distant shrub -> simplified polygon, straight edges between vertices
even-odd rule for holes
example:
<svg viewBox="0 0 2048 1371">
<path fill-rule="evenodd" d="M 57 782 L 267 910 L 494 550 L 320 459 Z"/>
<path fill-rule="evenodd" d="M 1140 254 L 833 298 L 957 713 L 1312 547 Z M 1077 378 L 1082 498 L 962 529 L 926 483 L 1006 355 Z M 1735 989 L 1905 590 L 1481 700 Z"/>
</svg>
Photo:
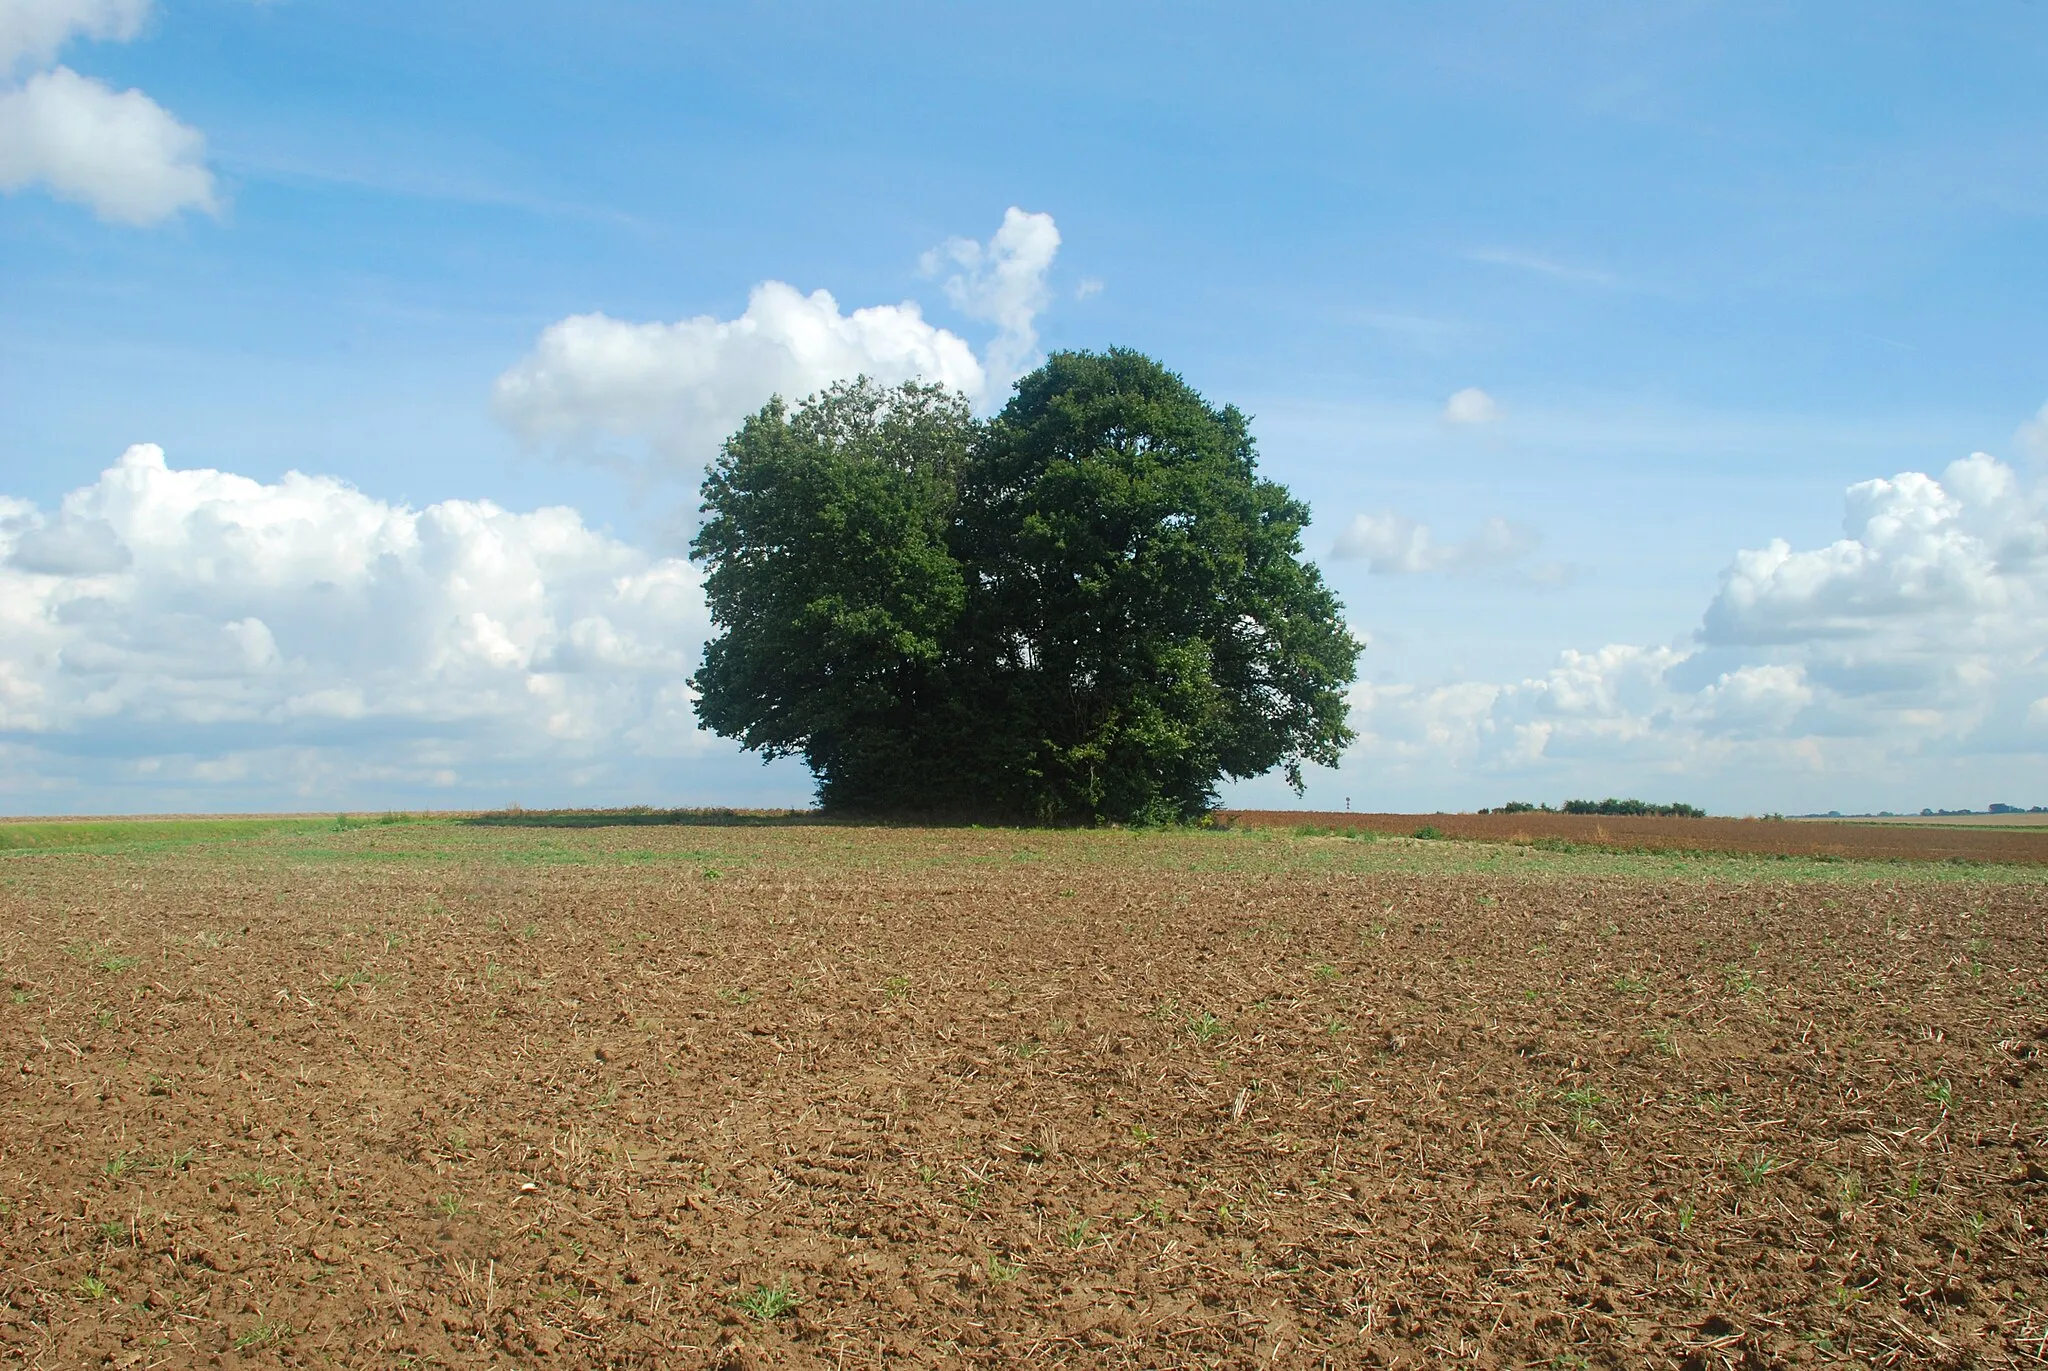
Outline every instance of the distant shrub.
<svg viewBox="0 0 2048 1371">
<path fill-rule="evenodd" d="M 1568 800 L 1563 807 L 1563 812 L 1570 814 L 1631 817 L 1656 817 L 1701 818 L 1708 817 L 1704 810 L 1688 804 L 1678 803 L 1657 805 L 1634 799 L 1608 798 L 1600 801 L 1584 800 Z"/>
<path fill-rule="evenodd" d="M 1418 839 L 1439 839 L 1444 836 L 1439 829 L 1432 825 L 1423 825 L 1416 830 L 1413 836 Z"/>
</svg>

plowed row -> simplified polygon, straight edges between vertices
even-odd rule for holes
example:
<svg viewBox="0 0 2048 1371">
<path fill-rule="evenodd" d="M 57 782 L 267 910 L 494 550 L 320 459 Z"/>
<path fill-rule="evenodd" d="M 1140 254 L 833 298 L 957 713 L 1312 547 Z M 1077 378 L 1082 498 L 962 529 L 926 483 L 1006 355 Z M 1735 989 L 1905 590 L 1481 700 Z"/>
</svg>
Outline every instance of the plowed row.
<svg viewBox="0 0 2048 1371">
<path fill-rule="evenodd" d="M 1446 837 L 1523 845 L 1565 843 L 1606 850 L 1658 852 L 1705 852 L 1865 861 L 1934 861 L 2048 865 L 2048 827 L 2007 828 L 1753 819 L 1685 819 L 1583 815 L 1544 812 L 1421 815 L 1279 811 L 1231 811 L 1219 817 L 1240 827 L 1290 830 L 1305 827 L 1408 836 L 1427 826 Z"/>
<path fill-rule="evenodd" d="M 0 1363 L 37 1365 L 1116 1366 L 2035 1366 L 2048 1336 L 2044 886 L 2034 879 L 1787 882 L 1761 863 L 1700 870 L 1452 844 L 1203 836 L 823 829 L 537 833 L 395 828 L 118 856 L 23 856 L 0 864 Z"/>
</svg>

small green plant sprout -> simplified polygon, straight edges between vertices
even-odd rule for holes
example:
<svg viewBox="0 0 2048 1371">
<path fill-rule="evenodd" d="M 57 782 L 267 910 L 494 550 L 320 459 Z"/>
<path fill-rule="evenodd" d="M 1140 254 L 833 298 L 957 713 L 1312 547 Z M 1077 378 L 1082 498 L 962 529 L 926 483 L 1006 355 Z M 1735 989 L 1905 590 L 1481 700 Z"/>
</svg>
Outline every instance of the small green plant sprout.
<svg viewBox="0 0 2048 1371">
<path fill-rule="evenodd" d="M 719 869 L 712 867 L 707 867 L 702 869 L 702 879 L 709 881 L 713 881 L 721 879 L 721 873 Z"/>
<path fill-rule="evenodd" d="M 122 1151 L 114 1154 L 103 1165 L 103 1173 L 110 1179 L 119 1179 L 136 1166 L 136 1162 L 129 1153 Z"/>
<path fill-rule="evenodd" d="M 959 1201 L 962 1207 L 970 1211 L 979 1211 L 982 1206 L 984 1198 L 984 1186 L 981 1182 L 971 1181 L 960 1186 Z"/>
<path fill-rule="evenodd" d="M 1199 1042 L 1207 1043 L 1227 1030 L 1227 1026 L 1224 1021 L 1207 1011 L 1197 1016 L 1192 1016 L 1188 1022 L 1189 1030 Z"/>
<path fill-rule="evenodd" d="M 33 997 L 31 992 L 25 988 L 16 988 L 11 993 L 11 1000 L 13 1004 L 18 1006 L 30 1003 Z"/>
<path fill-rule="evenodd" d="M 1057 1235 L 1058 1241 L 1064 1246 L 1077 1251 L 1087 1246 L 1092 1236 L 1092 1222 L 1084 1216 L 1076 1218 L 1060 1229 Z"/>
<path fill-rule="evenodd" d="M 1756 1186 L 1772 1174 L 1782 1169 L 1784 1164 L 1782 1160 L 1759 1149 L 1750 1157 L 1746 1159 L 1739 1157 L 1731 1164 L 1736 1175 L 1745 1186 Z"/>
<path fill-rule="evenodd" d="M 894 1003 L 907 997 L 910 991 L 911 983 L 907 976 L 897 975 L 888 978 L 882 986 L 885 1002 Z"/>
<path fill-rule="evenodd" d="M 1133 1141 L 1141 1146 L 1150 1144 L 1157 1137 L 1150 1128 L 1140 1123 L 1131 1125 L 1129 1132 Z"/>
<path fill-rule="evenodd" d="M 99 1234 L 108 1241 L 118 1243 L 130 1236 L 130 1229 L 128 1224 L 119 1220 L 111 1220 L 97 1225 Z"/>
<path fill-rule="evenodd" d="M 800 1302 L 786 1279 L 773 1286 L 759 1285 L 750 1293 L 740 1296 L 736 1302 L 743 1312 L 761 1322 L 767 1322 L 785 1317 L 794 1311 Z"/>
<path fill-rule="evenodd" d="M 1329 962 L 1318 962 L 1309 967 L 1311 973 L 1317 980 L 1326 981 L 1337 979 L 1341 974 L 1338 968 Z"/>
<path fill-rule="evenodd" d="M 1922 1091 L 1925 1098 L 1945 1111 L 1949 1108 L 1953 1098 L 1953 1089 L 1951 1083 L 1944 1077 L 1929 1082 Z"/>
<path fill-rule="evenodd" d="M 1650 1030 L 1645 1035 L 1661 1055 L 1675 1058 L 1678 1054 L 1676 1042 L 1670 1026 L 1661 1026 Z"/>
<path fill-rule="evenodd" d="M 1863 1190 L 1862 1180 L 1855 1172 L 1841 1171 L 1837 1173 L 1837 1191 L 1841 1201 L 1841 1207 L 1845 1209 L 1852 1207 L 1860 1201 Z"/>
<path fill-rule="evenodd" d="M 719 987 L 713 993 L 722 1002 L 743 1007 L 749 1005 L 759 998 L 759 992 L 742 987 Z"/>
<path fill-rule="evenodd" d="M 1323 1027 L 1325 1033 L 1333 1037 L 1348 1031 L 1350 1025 L 1341 1018 L 1333 1015 L 1326 1018 Z"/>
<path fill-rule="evenodd" d="M 120 974 L 140 964 L 140 958 L 128 955 L 109 952 L 100 957 L 97 963 L 100 969 L 112 974 Z"/>
<path fill-rule="evenodd" d="M 88 1273 L 73 1286 L 73 1293 L 83 1299 L 96 1302 L 107 1298 L 110 1293 L 110 1286 L 96 1274 Z"/>
<path fill-rule="evenodd" d="M 989 1280 L 993 1283 L 1005 1283 L 1014 1279 L 1021 1273 L 1021 1264 L 1008 1261 L 998 1254 L 990 1253 L 985 1262 L 985 1271 Z"/>
<path fill-rule="evenodd" d="M 1681 1234 L 1687 1232 L 1697 1216 L 1697 1206 L 1691 1201 L 1684 1201 L 1679 1204 L 1676 1211 L 1677 1227 Z"/>
<path fill-rule="evenodd" d="M 1649 983 L 1646 978 L 1624 975 L 1617 975 L 1612 982 L 1614 990 L 1623 994 L 1640 994 L 1649 989 Z"/>
<path fill-rule="evenodd" d="M 295 1330 L 288 1324 L 271 1320 L 266 1317 L 233 1338 L 233 1348 L 237 1351 L 248 1351 L 278 1346 L 292 1339 Z"/>
<path fill-rule="evenodd" d="M 1589 1085 L 1576 1087 L 1561 1094 L 1560 1099 L 1571 1111 L 1574 1128 L 1579 1132 L 1590 1133 L 1604 1132 L 1604 1128 L 1597 1116 L 1596 1110 L 1605 1102 L 1605 1097 L 1594 1087 Z"/>
<path fill-rule="evenodd" d="M 1428 840 L 1442 839 L 1443 834 L 1436 826 L 1426 824 L 1416 829 L 1413 835 L 1415 839 Z"/>
<path fill-rule="evenodd" d="M 1757 992 L 1757 984 L 1754 974 L 1746 969 L 1731 965 L 1723 969 L 1724 983 L 1730 992 L 1746 996 Z"/>
<path fill-rule="evenodd" d="M 432 1209 L 444 1219 L 453 1219 L 463 1213 L 464 1205 L 460 1196 L 452 1193 L 438 1196 L 433 1203 Z"/>
</svg>

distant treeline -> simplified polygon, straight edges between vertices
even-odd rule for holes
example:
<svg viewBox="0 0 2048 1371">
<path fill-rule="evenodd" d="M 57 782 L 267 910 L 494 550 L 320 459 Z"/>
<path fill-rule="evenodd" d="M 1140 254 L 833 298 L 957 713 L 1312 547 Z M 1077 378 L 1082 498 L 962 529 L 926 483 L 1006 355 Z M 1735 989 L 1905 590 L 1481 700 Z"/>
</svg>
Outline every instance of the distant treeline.
<svg viewBox="0 0 2048 1371">
<path fill-rule="evenodd" d="M 1567 814 L 1584 815 L 1643 817 L 1703 818 L 1708 816 L 1703 809 L 1684 803 L 1654 804 L 1636 799 L 1607 798 L 1599 801 L 1579 799 L 1567 800 L 1560 810 L 1553 810 L 1551 806 L 1515 801 L 1494 809 L 1479 812 L 1504 814 L 1561 812 Z"/>
</svg>

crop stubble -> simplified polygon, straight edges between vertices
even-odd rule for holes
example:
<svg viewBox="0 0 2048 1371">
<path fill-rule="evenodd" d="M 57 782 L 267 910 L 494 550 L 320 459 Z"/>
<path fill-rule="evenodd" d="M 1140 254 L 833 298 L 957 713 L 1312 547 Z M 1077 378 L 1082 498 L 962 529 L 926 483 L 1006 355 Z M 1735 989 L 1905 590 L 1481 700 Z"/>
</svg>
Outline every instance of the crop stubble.
<svg viewBox="0 0 2048 1371">
<path fill-rule="evenodd" d="M 1764 864 L 1603 866 L 1545 853 L 1441 859 L 1457 845 L 1201 836 L 820 829 L 549 834 L 396 828 L 141 855 L 16 857 L 0 870 L 5 1106 L 0 1141 L 0 1359 L 35 1365 L 474 1364 L 513 1359 L 572 1365 L 1405 1365 L 1460 1358 L 1481 1366 L 2039 1365 L 2048 1335 L 2042 890 L 2039 880 L 1774 879 Z"/>
</svg>

